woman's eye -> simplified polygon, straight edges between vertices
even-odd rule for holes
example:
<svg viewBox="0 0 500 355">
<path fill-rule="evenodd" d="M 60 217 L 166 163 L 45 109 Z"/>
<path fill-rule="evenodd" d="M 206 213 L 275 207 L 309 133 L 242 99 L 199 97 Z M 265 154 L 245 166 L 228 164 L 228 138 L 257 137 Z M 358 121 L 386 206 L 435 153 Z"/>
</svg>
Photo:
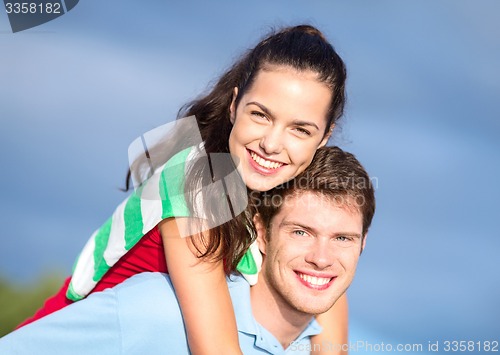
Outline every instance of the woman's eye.
<svg viewBox="0 0 500 355">
<path fill-rule="evenodd" d="M 259 119 L 263 119 L 267 120 L 267 118 L 265 114 L 259 111 L 252 111 L 251 114 L 253 116 L 255 116 L 259 118 Z"/>
<path fill-rule="evenodd" d="M 311 131 L 310 133 L 308 130 L 298 127 L 294 129 L 298 132 L 298 133 L 302 135 L 309 136 L 311 135 Z"/>
</svg>

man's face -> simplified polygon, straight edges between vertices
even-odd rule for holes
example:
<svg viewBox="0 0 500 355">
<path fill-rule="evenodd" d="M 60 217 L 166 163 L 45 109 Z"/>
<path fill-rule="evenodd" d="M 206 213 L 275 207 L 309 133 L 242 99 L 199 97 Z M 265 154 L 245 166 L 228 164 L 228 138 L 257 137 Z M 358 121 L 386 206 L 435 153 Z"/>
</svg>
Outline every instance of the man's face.
<svg viewBox="0 0 500 355">
<path fill-rule="evenodd" d="M 257 284 L 267 288 L 271 296 L 281 308 L 291 312 L 306 314 L 318 314 L 327 311 L 345 291 L 353 280 L 359 256 L 362 249 L 362 216 L 356 207 L 338 204 L 322 195 L 304 191 L 297 196 L 287 198 L 279 211 L 272 219 L 269 234 L 266 239 L 262 225 L 257 224 L 259 248 L 263 254 L 263 262 L 261 275 Z"/>
</svg>

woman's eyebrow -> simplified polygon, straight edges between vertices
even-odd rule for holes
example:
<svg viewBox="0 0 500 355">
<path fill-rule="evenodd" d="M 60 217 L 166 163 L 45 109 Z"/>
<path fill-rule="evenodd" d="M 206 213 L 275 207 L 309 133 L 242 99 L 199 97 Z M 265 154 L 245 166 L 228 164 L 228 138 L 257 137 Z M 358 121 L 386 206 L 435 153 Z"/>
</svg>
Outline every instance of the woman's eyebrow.
<svg viewBox="0 0 500 355">
<path fill-rule="evenodd" d="M 246 104 L 246 106 L 250 105 L 254 105 L 259 107 L 262 111 L 272 118 L 274 118 L 275 117 L 273 113 L 267 107 L 260 103 L 255 101 L 251 101 Z M 302 120 L 295 120 L 294 119 L 293 124 L 300 127 L 309 126 L 315 128 L 319 131 L 319 128 L 314 122 Z"/>
<path fill-rule="evenodd" d="M 267 107 L 260 103 L 255 101 L 251 101 L 246 104 L 246 106 L 254 104 L 252 105 L 254 105 L 258 106 L 263 112 L 272 117 L 274 117 L 274 116 L 270 110 Z"/>
<path fill-rule="evenodd" d="M 316 128 L 318 131 L 319 129 L 319 127 L 313 122 L 298 120 L 296 120 L 292 122 L 297 126 L 303 127 L 304 126 L 308 126 Z"/>
</svg>

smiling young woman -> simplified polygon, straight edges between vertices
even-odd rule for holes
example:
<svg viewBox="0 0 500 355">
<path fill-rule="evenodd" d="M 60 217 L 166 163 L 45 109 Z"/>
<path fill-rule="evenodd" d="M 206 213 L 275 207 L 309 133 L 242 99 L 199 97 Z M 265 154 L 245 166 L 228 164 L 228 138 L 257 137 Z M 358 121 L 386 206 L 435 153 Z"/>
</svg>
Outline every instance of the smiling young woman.
<svg viewBox="0 0 500 355">
<path fill-rule="evenodd" d="M 237 106 L 234 99 L 230 107 L 232 128 L 229 140 L 229 152 L 239 160 L 238 169 L 246 185 L 252 190 L 266 191 L 296 176 L 309 165 L 317 149 L 325 145 L 330 135 L 331 126 L 328 126 L 327 117 L 331 96 L 331 91 L 327 85 L 318 81 L 318 74 L 311 71 L 298 71 L 292 68 L 272 66 L 259 71 L 252 85 L 242 97 Z M 234 97 L 239 93 L 235 90 Z"/>
</svg>

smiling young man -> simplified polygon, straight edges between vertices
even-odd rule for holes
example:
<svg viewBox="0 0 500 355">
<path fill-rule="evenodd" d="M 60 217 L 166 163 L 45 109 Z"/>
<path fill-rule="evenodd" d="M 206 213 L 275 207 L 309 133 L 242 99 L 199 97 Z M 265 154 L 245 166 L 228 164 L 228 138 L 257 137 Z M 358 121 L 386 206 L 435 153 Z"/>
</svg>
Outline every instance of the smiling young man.
<svg viewBox="0 0 500 355">
<path fill-rule="evenodd" d="M 327 311 L 346 290 L 354 277 L 356 267 L 375 209 L 374 192 L 367 174 L 354 156 L 337 148 L 328 147 L 319 149 L 308 169 L 288 183 L 260 195 L 256 201 L 259 213 L 254 218 L 259 248 L 263 256 L 262 267 L 258 283 L 252 287 L 240 276 L 232 276 L 228 282 L 238 327 L 240 347 L 244 354 L 266 353 L 277 354 L 309 354 L 311 348 L 309 338 L 321 331 L 313 316 Z M 161 353 L 186 354 L 189 350 L 181 312 L 168 276 L 157 273 L 145 273 L 134 276 L 112 289 L 92 294 L 87 298 L 24 327 L 0 339 L 0 353 L 5 354 L 116 354 Z"/>
<path fill-rule="evenodd" d="M 254 219 L 259 247 L 263 257 L 262 269 L 257 284 L 250 289 L 253 313 L 257 321 L 278 338 L 284 348 L 291 344 L 312 320 L 313 316 L 327 311 L 346 290 L 353 280 L 358 260 L 366 241 L 366 235 L 375 210 L 374 193 L 368 175 L 353 155 L 334 147 L 320 149 L 308 169 L 294 180 L 263 195 L 259 212 Z"/>
</svg>

